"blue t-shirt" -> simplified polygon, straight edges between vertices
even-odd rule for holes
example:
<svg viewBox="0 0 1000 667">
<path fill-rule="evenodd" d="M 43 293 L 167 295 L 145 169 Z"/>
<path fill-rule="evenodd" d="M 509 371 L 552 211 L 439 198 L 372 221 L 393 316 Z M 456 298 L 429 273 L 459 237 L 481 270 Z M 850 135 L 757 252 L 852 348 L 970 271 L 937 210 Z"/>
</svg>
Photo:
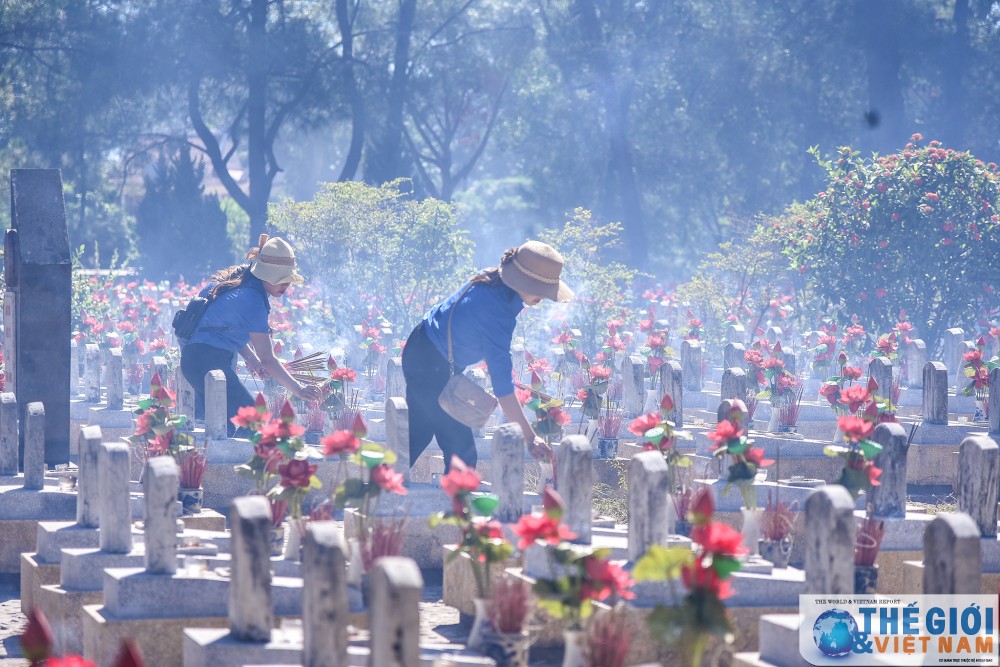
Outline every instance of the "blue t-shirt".
<svg viewBox="0 0 1000 667">
<path fill-rule="evenodd" d="M 201 343 L 229 351 L 236 352 L 246 346 L 250 339 L 250 333 L 271 333 L 268 321 L 270 306 L 268 297 L 261 280 L 251 274 L 242 286 L 223 293 L 208 306 L 194 334 L 188 339 L 188 343 Z M 216 283 L 211 283 L 202 290 L 200 295 L 206 297 Z"/>
<path fill-rule="evenodd" d="M 484 359 L 487 364 L 494 394 L 499 397 L 512 394 L 514 390 L 512 378 L 513 366 L 510 349 L 517 316 L 524 307 L 524 303 L 517 292 L 502 283 L 491 284 L 477 283 L 456 303 L 465 286 L 429 311 L 424 319 L 427 336 L 446 360 L 448 356 L 447 333 L 449 315 L 454 311 L 452 322 L 452 342 L 456 368 L 461 370 Z"/>
</svg>

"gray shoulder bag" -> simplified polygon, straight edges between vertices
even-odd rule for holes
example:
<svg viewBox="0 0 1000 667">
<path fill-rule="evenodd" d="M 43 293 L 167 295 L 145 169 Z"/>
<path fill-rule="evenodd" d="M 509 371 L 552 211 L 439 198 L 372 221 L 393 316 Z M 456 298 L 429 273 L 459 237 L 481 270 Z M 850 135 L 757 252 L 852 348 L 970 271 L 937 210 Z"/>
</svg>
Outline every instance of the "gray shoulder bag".
<svg viewBox="0 0 1000 667">
<path fill-rule="evenodd" d="M 483 428 L 497 405 L 497 399 L 484 389 L 463 374 L 456 372 L 453 352 L 451 319 L 455 308 L 473 284 L 470 283 L 460 295 L 453 305 L 452 310 L 449 314 L 447 331 L 448 345 L 448 362 L 452 374 L 438 398 L 439 406 L 450 416 L 457 421 L 472 428 Z"/>
</svg>

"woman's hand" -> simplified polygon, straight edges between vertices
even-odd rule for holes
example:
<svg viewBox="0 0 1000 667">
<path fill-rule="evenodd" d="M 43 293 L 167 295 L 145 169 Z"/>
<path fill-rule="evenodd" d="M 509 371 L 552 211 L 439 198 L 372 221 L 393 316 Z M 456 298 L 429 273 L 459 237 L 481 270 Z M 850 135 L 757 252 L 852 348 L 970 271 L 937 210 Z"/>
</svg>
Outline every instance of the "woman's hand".
<svg viewBox="0 0 1000 667">
<path fill-rule="evenodd" d="M 248 369 L 255 376 L 262 378 L 268 378 L 268 371 L 261 361 L 255 356 L 252 357 L 245 358 L 245 362 Z"/>
<path fill-rule="evenodd" d="M 553 453 L 551 448 L 542 437 L 535 436 L 532 442 L 526 444 L 530 456 L 536 460 L 541 461 L 548 462 Z"/>
<path fill-rule="evenodd" d="M 320 388 L 312 385 L 305 386 L 300 386 L 298 391 L 294 392 L 296 396 L 305 401 L 310 402 L 317 402 L 323 399 L 323 393 Z"/>
</svg>

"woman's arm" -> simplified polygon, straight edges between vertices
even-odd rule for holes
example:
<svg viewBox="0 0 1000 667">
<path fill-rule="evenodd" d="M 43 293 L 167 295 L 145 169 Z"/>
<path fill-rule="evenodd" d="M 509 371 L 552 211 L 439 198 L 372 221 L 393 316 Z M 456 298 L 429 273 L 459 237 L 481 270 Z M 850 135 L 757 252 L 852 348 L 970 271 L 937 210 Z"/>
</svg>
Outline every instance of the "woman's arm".
<svg viewBox="0 0 1000 667">
<path fill-rule="evenodd" d="M 546 444 L 544 440 L 536 435 L 525 415 L 523 410 L 515 394 L 513 393 L 498 397 L 499 404 L 508 420 L 520 425 L 524 439 L 525 445 L 532 457 L 539 460 L 547 460 L 551 454 L 551 450 Z"/>
<path fill-rule="evenodd" d="M 249 370 L 255 375 L 259 377 L 267 377 L 267 371 L 266 369 L 249 343 L 238 352 L 244 359 Z"/>
<path fill-rule="evenodd" d="M 270 377 L 278 382 L 298 397 L 307 401 L 319 401 L 322 397 L 322 393 L 319 388 L 311 386 L 304 386 L 292 377 L 274 355 L 270 334 L 262 333 L 250 333 L 250 343 L 255 350 L 261 364 Z"/>
</svg>

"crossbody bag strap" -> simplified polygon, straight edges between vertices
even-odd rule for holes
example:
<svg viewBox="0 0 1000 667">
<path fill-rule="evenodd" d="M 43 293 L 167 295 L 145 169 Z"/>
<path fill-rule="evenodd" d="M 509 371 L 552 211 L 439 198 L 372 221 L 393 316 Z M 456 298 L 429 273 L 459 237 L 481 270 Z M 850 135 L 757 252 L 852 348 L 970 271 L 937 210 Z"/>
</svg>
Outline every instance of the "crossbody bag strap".
<svg viewBox="0 0 1000 667">
<path fill-rule="evenodd" d="M 458 374 L 455 368 L 452 339 L 452 319 L 454 311 L 458 304 L 474 284 L 470 281 L 468 285 L 464 288 L 455 301 L 452 306 L 452 309 L 449 313 L 447 329 L 448 357 L 449 366 L 453 374 Z"/>
</svg>

